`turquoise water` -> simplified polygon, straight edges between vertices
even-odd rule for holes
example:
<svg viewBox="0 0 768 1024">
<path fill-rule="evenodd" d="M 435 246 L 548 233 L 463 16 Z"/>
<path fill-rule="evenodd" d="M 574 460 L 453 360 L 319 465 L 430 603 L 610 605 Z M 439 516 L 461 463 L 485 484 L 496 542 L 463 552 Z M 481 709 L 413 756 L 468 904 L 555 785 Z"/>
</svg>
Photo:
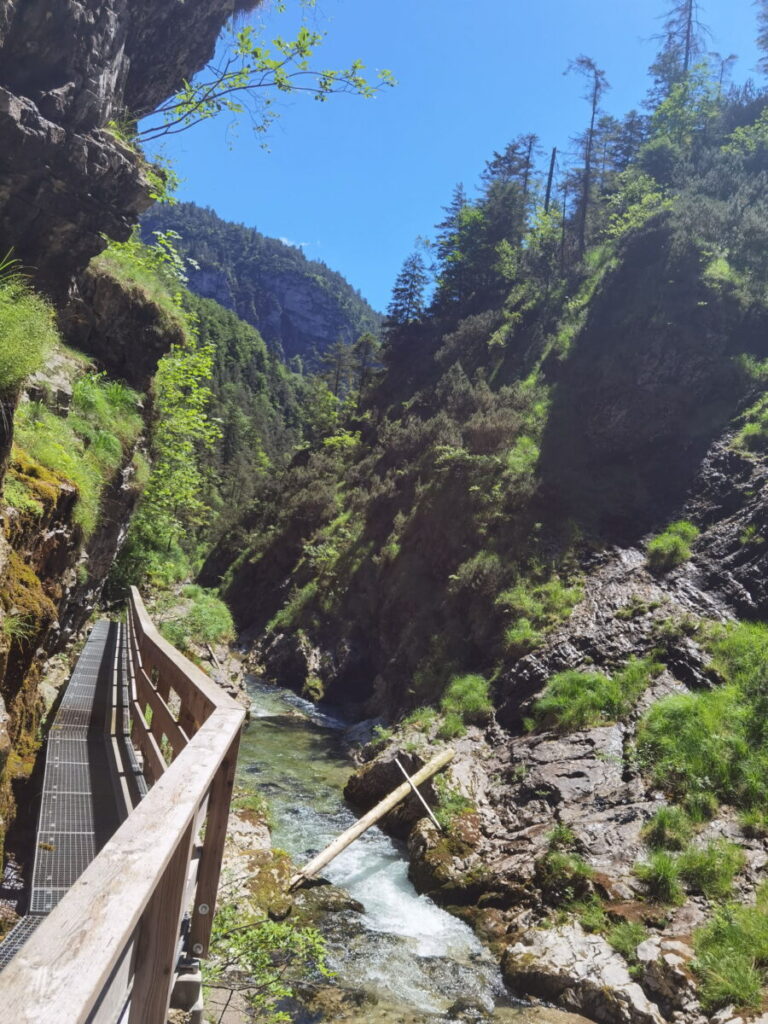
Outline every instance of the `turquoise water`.
<svg viewBox="0 0 768 1024">
<path fill-rule="evenodd" d="M 325 877 L 348 892 L 365 907 L 363 913 L 347 912 L 326 933 L 331 964 L 341 985 L 367 991 L 380 1000 L 427 1015 L 424 1019 L 445 1020 L 448 1009 L 459 1000 L 469 1000 L 489 1013 L 499 1000 L 508 1005 L 497 964 L 468 926 L 416 892 L 407 877 L 407 865 L 402 846 L 374 827 L 348 848 L 324 872 Z M 355 821 L 355 816 L 343 801 L 342 789 L 353 767 L 340 742 L 344 724 L 290 693 L 252 682 L 250 686 L 253 719 L 242 740 L 238 776 L 240 785 L 257 787 L 269 800 L 274 821 L 273 844 L 287 850 L 301 866 Z"/>
</svg>

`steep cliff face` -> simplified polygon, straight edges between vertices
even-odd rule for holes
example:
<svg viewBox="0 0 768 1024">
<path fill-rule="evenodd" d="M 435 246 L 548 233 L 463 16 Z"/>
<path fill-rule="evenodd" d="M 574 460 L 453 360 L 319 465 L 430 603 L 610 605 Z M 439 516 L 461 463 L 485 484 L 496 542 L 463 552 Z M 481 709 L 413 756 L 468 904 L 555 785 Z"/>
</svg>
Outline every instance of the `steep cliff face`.
<svg viewBox="0 0 768 1024">
<path fill-rule="evenodd" d="M 148 113 L 211 56 L 219 29 L 234 12 L 257 6 L 253 0 L 233 4 L 227 0 L 163 0 L 157 3 L 135 3 L 124 0 L 63 0 L 55 5 L 39 0 L 4 0 L 0 5 L 0 237 L 29 266 L 37 269 L 39 283 L 57 298 L 66 295 L 73 277 L 105 246 L 100 234 L 125 240 L 141 212 L 151 203 L 143 158 L 104 128 L 123 113 Z"/>
</svg>

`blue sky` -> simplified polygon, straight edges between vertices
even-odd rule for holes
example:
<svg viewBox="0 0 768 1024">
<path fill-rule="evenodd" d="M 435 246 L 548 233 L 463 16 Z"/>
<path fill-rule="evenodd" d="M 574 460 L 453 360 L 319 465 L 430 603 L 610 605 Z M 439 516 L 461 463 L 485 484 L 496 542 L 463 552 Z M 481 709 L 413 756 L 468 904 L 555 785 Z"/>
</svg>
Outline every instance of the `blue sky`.
<svg viewBox="0 0 768 1024">
<path fill-rule="evenodd" d="M 341 95 L 321 104 L 302 96 L 284 98 L 265 153 L 245 121 L 234 136 L 228 117 L 196 127 L 163 144 L 183 180 L 178 196 L 213 208 L 219 215 L 304 246 L 305 253 L 339 271 L 380 310 L 386 306 L 395 276 L 418 236 L 431 235 L 458 181 L 472 189 L 487 158 L 519 133 L 534 131 L 546 148 L 568 149 L 570 137 L 584 128 L 587 110 L 580 79 L 562 74 L 570 60 L 584 52 L 604 68 L 612 87 L 605 97 L 604 110 L 617 116 L 640 104 L 647 87 L 646 71 L 659 45 L 652 39 L 671 0 L 319 0 L 309 24 L 328 33 L 318 55 L 321 66 L 341 66 L 359 57 L 369 69 L 391 68 L 400 84 L 371 100 Z M 739 83 L 750 76 L 757 59 L 753 0 L 702 0 L 702 19 L 712 30 L 710 49 L 740 55 L 733 78 Z M 297 23 L 298 0 L 288 0 L 289 12 L 280 15 L 268 2 L 253 18 L 267 35 L 289 35 Z"/>
</svg>

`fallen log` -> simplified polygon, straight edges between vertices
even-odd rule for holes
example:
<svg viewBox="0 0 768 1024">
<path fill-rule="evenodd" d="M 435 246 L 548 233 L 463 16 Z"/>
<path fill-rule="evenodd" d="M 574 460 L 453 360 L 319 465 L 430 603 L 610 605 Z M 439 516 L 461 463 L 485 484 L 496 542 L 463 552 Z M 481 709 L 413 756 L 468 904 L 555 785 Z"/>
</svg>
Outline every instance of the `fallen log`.
<svg viewBox="0 0 768 1024">
<path fill-rule="evenodd" d="M 407 781 L 402 784 L 387 797 L 381 801 L 341 835 L 323 851 L 310 861 L 290 880 L 289 891 L 297 887 L 316 874 L 407 796 L 417 786 L 431 777 L 450 762 L 454 756 L 454 749 L 448 748 L 433 758 Z"/>
</svg>

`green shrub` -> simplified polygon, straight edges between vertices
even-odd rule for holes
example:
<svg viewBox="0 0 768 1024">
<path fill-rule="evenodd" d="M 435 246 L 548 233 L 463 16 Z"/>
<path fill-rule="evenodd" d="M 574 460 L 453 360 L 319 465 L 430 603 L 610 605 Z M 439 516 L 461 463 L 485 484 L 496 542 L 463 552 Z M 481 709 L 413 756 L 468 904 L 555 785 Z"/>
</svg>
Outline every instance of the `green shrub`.
<svg viewBox="0 0 768 1024">
<path fill-rule="evenodd" d="M 715 794 L 707 790 L 702 790 L 688 794 L 685 798 L 683 804 L 684 809 L 694 824 L 702 824 L 712 819 L 718 811 L 719 802 Z"/>
<path fill-rule="evenodd" d="M 616 924 L 608 930 L 605 937 L 609 944 L 629 962 L 637 963 L 637 948 L 648 936 L 648 932 L 644 925 L 638 922 L 623 921 Z"/>
<path fill-rule="evenodd" d="M 716 911 L 713 919 L 694 933 L 694 945 L 696 959 L 693 966 L 699 980 L 699 996 L 705 1009 L 709 1012 L 730 1004 L 756 1009 L 762 1005 L 765 971 L 768 966 L 768 914 L 763 891 L 759 891 L 757 906 L 747 906 L 731 904 Z"/>
<path fill-rule="evenodd" d="M 504 639 L 505 647 L 508 653 L 517 657 L 523 656 L 542 644 L 544 637 L 543 631 L 536 629 L 528 618 L 521 618 L 505 630 Z"/>
<path fill-rule="evenodd" d="M 742 850 L 733 843 L 723 840 L 715 840 L 702 847 L 689 847 L 680 854 L 678 865 L 680 875 L 695 892 L 699 892 L 711 899 L 718 899 L 729 895 L 732 889 L 734 876 L 743 868 L 746 859 Z"/>
<path fill-rule="evenodd" d="M 680 881 L 680 871 L 677 859 L 666 851 L 654 851 L 646 862 L 636 864 L 634 868 L 635 875 L 646 885 L 650 896 L 662 903 L 670 905 L 681 905 L 684 901 L 684 894 Z"/>
<path fill-rule="evenodd" d="M 42 515 L 44 508 L 41 502 L 35 499 L 21 481 L 7 474 L 3 482 L 3 496 L 6 502 L 19 512 L 38 517 Z"/>
<path fill-rule="evenodd" d="M 760 839 L 768 837 L 768 812 L 758 809 L 751 809 L 741 813 L 739 819 L 742 827 L 746 835 L 750 838 L 758 838 Z"/>
<path fill-rule="evenodd" d="M 623 669 L 611 677 L 598 673 L 567 670 L 552 677 L 548 683 L 542 696 L 533 706 L 534 719 L 538 725 L 550 725 L 563 731 L 569 731 L 587 728 L 613 721 L 629 711 L 639 696 L 646 688 L 651 676 L 660 670 L 660 665 L 648 659 L 643 660 L 632 658 Z"/>
<path fill-rule="evenodd" d="M 575 915 L 581 925 L 587 932 L 596 933 L 602 933 L 608 925 L 608 918 L 599 897 L 593 896 L 589 899 L 575 903 L 569 908 Z"/>
<path fill-rule="evenodd" d="M 195 588 L 200 592 L 191 599 L 191 604 L 186 610 L 177 614 L 174 618 L 163 621 L 160 626 L 161 633 L 167 640 L 182 651 L 187 650 L 191 643 L 200 644 L 228 641 L 234 638 L 235 632 L 231 614 L 225 603 L 214 594 L 201 588 Z"/>
<path fill-rule="evenodd" d="M 547 685 L 543 695 L 533 706 L 534 719 L 539 726 L 551 724 L 556 728 L 566 731 L 588 728 L 615 717 L 618 713 L 621 705 L 621 694 L 615 681 L 604 675 L 592 672 L 580 672 L 576 670 L 567 670 L 552 677 Z"/>
<path fill-rule="evenodd" d="M 687 695 L 676 695 L 665 698 L 652 707 L 641 723 L 638 732 L 638 754 L 640 761 L 650 772 L 654 781 L 672 796 L 687 802 L 690 815 L 696 795 L 706 794 L 709 803 L 712 792 L 721 800 L 745 807 L 765 804 L 768 799 L 768 755 L 762 747 L 750 744 L 747 732 L 752 710 L 736 687 L 726 685 L 711 691 Z"/>
<path fill-rule="evenodd" d="M 693 824 L 684 810 L 678 807 L 666 806 L 659 809 L 653 817 L 644 827 L 642 831 L 643 837 L 651 848 L 680 851 L 686 847 L 693 833 Z"/>
<path fill-rule="evenodd" d="M 73 406 L 71 414 L 64 420 L 39 403 L 27 403 L 21 406 L 16 414 L 15 433 L 17 444 L 38 463 L 72 482 L 77 488 L 78 498 L 74 516 L 86 536 L 93 532 L 97 522 L 102 491 L 120 466 L 129 446 L 134 443 L 142 428 L 142 420 L 138 410 L 139 395 L 122 385 L 106 380 L 102 374 L 87 374 L 76 382 L 73 391 Z"/>
<path fill-rule="evenodd" d="M 443 776 L 436 776 L 434 780 L 434 787 L 437 798 L 437 805 L 434 812 L 435 816 L 442 827 L 449 832 L 458 817 L 474 811 L 475 807 L 473 803 L 456 790 L 452 788 Z"/>
<path fill-rule="evenodd" d="M 647 562 L 651 570 L 658 573 L 663 573 L 688 560 L 691 556 L 691 545 L 698 536 L 700 531 L 691 522 L 681 520 L 672 523 L 660 534 L 650 541 L 647 548 Z"/>
<path fill-rule="evenodd" d="M 53 309 L 45 300 L 33 292 L 13 269 L 13 260 L 0 260 L 0 394 L 9 395 L 17 390 L 25 378 L 41 367 L 48 352 L 58 340 Z"/>
<path fill-rule="evenodd" d="M 448 740 L 460 737 L 466 734 L 466 727 L 462 716 L 455 712 L 448 712 L 444 716 L 437 733 L 438 738 Z"/>
<path fill-rule="evenodd" d="M 576 838 L 572 829 L 568 826 L 562 823 L 557 823 L 551 831 L 547 835 L 548 842 L 550 850 L 567 848 L 572 847 L 575 843 Z"/>
<path fill-rule="evenodd" d="M 583 595 L 580 586 L 567 586 L 555 575 L 548 582 L 535 585 L 522 581 L 499 595 L 495 601 L 498 606 L 515 615 L 516 620 L 505 632 L 506 649 L 513 655 L 522 656 L 540 645 L 547 630 L 568 617 Z"/>
<path fill-rule="evenodd" d="M 542 891 L 561 900 L 570 900 L 584 896 L 588 893 L 594 870 L 579 854 L 550 849 L 537 863 L 536 868 L 537 881 Z"/>
<path fill-rule="evenodd" d="M 463 676 L 454 676 L 445 691 L 441 700 L 441 709 L 445 717 L 438 733 L 443 738 L 462 735 L 467 724 L 485 722 L 493 712 L 493 706 L 489 697 L 489 685 L 487 680 L 479 675 L 467 675 Z"/>
<path fill-rule="evenodd" d="M 433 726 L 437 719 L 437 713 L 434 708 L 428 707 L 420 707 L 411 712 L 403 719 L 402 724 L 405 728 L 409 726 L 421 731 L 427 731 Z"/>
<path fill-rule="evenodd" d="M 716 634 L 710 643 L 714 665 L 729 682 L 737 686 L 749 697 L 759 697 L 768 685 L 768 625 L 763 623 L 742 622 L 735 624 L 730 624 Z"/>
</svg>

